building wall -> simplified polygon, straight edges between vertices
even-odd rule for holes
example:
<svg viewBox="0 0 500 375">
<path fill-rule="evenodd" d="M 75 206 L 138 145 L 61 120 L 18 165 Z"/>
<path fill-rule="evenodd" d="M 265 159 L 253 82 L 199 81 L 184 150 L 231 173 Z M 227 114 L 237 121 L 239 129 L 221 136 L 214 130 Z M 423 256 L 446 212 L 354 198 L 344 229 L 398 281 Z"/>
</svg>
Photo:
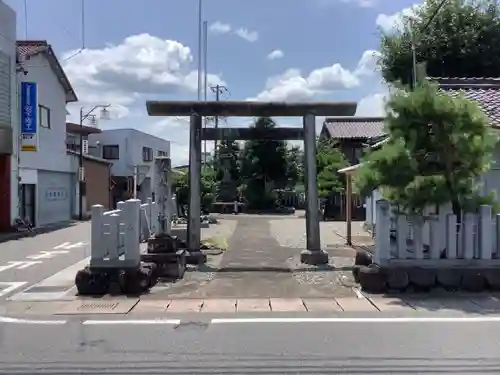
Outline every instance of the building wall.
<svg viewBox="0 0 500 375">
<path fill-rule="evenodd" d="M 0 125 L 12 128 L 12 139 L 13 147 L 11 155 L 1 155 L 0 166 L 0 207 L 3 207 L 0 211 L 0 229 L 6 229 L 19 214 L 18 193 L 18 134 L 18 122 L 16 72 L 16 45 L 12 42 L 16 40 L 16 15 L 13 9 L 6 5 L 4 2 L 0 1 L 0 33 L 3 35 L 0 38 L 0 53 L 3 57 L 1 70 L 8 74 L 3 75 L 2 79 L 4 87 L 11 95 L 2 96 L 2 107 L 5 112 L 3 116 L 5 123 Z"/>
<path fill-rule="evenodd" d="M 84 159 L 84 166 L 86 173 L 87 184 L 86 199 L 86 203 L 87 213 L 91 208 L 92 206 L 98 204 L 103 205 L 107 209 L 111 208 L 110 201 L 110 166 L 104 163 L 87 159 Z"/>
<path fill-rule="evenodd" d="M 38 118 L 37 136 L 38 140 L 38 148 L 37 152 L 24 151 L 20 152 L 20 169 L 21 183 L 31 183 L 25 181 L 36 179 L 35 196 L 36 218 L 34 223 L 38 226 L 71 220 L 76 210 L 75 206 L 77 201 L 76 170 L 72 165 L 71 160 L 67 153 L 66 144 L 66 98 L 65 91 L 44 55 L 38 54 L 25 61 L 23 65 L 28 74 L 21 76 L 21 80 L 27 82 L 36 82 L 38 89 L 38 104 L 50 109 L 50 121 L 48 126 L 42 126 L 40 116 Z"/>
<path fill-rule="evenodd" d="M 102 148 L 106 145 L 118 145 L 120 149 L 118 160 L 110 160 L 113 164 L 111 170 L 113 176 L 132 176 L 134 172 L 134 166 L 139 165 L 146 165 L 150 167 L 146 174 L 141 177 L 146 178 L 151 178 L 153 174 L 152 162 L 143 162 L 142 148 L 147 147 L 152 148 L 155 156 L 158 151 L 166 152 L 166 156 L 170 156 L 170 142 L 164 139 L 147 134 L 134 129 L 116 129 L 114 130 L 106 130 L 99 134 L 93 134 L 89 135 L 89 142 L 91 146 L 96 146 L 96 142 L 99 142 L 98 147 L 92 147 L 91 151 L 94 156 L 103 157 Z"/>
<path fill-rule="evenodd" d="M 52 69 L 50 68 L 48 60 L 41 54 L 39 54 L 26 61 L 25 68 L 29 73 L 22 77 L 22 81 L 35 82 L 38 84 L 38 104 L 46 107 L 50 109 L 50 128 L 38 126 L 38 134 L 39 150 L 36 152 L 31 152 L 25 151 L 21 153 L 20 164 L 24 168 L 52 171 L 67 172 L 76 172 L 71 167 L 71 163 L 66 151 L 66 96 L 63 88 Z"/>
</svg>

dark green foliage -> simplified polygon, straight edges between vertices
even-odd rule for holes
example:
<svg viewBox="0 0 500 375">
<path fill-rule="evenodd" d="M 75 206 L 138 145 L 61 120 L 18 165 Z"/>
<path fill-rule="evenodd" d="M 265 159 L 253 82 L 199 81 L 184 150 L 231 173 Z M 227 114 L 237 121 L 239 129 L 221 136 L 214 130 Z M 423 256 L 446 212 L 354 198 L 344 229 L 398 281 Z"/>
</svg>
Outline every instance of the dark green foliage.
<svg viewBox="0 0 500 375">
<path fill-rule="evenodd" d="M 380 50 L 381 54 L 380 65 L 383 77 L 388 82 L 400 82 L 407 84 L 411 81 L 412 71 L 411 36 L 410 27 L 411 22 L 415 41 L 417 61 L 426 64 L 427 75 L 431 77 L 500 77 L 500 6 L 496 0 L 447 0 L 431 22 L 429 21 L 441 0 L 425 0 L 412 19 L 405 17 L 401 20 L 401 28 L 387 33 L 381 32 L 381 43 Z"/>
<path fill-rule="evenodd" d="M 438 92 L 436 86 L 423 82 L 412 92 L 396 91 L 388 102 L 386 125 L 390 139 L 382 148 L 369 154 L 357 175 L 356 184 L 361 193 L 368 194 L 373 188 L 380 187 L 384 196 L 407 212 L 420 212 L 429 205 L 451 202 L 457 216 L 461 209 L 468 210 L 474 209 L 479 199 L 477 191 L 477 177 L 488 169 L 493 149 L 496 143 L 496 137 L 491 133 L 488 120 L 477 104 L 460 97 L 456 98 Z"/>
</svg>

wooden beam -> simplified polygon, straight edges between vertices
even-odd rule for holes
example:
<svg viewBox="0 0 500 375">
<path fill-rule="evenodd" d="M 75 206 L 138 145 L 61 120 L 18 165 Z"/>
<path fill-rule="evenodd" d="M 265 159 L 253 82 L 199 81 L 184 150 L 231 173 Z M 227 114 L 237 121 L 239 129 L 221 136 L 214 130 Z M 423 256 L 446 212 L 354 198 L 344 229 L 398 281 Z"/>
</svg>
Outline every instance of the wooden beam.
<svg viewBox="0 0 500 375">
<path fill-rule="evenodd" d="M 304 116 L 308 114 L 313 114 L 316 116 L 354 116 L 357 106 L 357 102 L 322 102 L 300 103 L 270 102 L 241 101 L 148 101 L 146 103 L 148 114 L 151 116 L 190 116 L 194 114 L 202 116 L 212 117 L 216 116 L 223 117 L 273 117 Z"/>
<path fill-rule="evenodd" d="M 224 140 L 302 140 L 304 136 L 304 132 L 302 128 L 281 128 L 267 129 L 245 128 L 203 128 L 201 135 L 201 139 L 211 141 L 226 139 Z"/>
</svg>

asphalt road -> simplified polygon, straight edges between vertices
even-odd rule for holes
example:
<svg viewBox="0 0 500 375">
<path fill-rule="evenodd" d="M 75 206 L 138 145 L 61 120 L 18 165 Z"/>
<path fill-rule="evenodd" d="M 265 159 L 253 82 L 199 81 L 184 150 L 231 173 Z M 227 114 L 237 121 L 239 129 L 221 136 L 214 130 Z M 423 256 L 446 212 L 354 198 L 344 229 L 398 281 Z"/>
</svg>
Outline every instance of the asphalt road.
<svg viewBox="0 0 500 375">
<path fill-rule="evenodd" d="M 496 374 L 500 373 L 500 322 L 382 322 L 284 323 L 254 323 L 208 324 L 197 322 L 189 322 L 178 325 L 108 325 L 87 326 L 74 321 L 63 325 L 31 325 L 6 323 L 0 324 L 0 374 L 216 374 Z"/>
<path fill-rule="evenodd" d="M 21 289 L 25 288 L 46 278 L 74 264 L 90 255 L 90 222 L 84 222 L 49 233 L 40 234 L 36 236 L 0 243 L 0 283 L 5 287 L 7 283 L 25 282 Z M 8 297 L 0 292 L 0 301 Z"/>
</svg>

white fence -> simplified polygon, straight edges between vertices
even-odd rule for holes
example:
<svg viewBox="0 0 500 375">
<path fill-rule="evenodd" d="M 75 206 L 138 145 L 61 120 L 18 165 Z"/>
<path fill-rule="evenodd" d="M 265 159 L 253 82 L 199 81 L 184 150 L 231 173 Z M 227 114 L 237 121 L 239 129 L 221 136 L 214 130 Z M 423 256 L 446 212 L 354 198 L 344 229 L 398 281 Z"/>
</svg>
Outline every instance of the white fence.
<svg viewBox="0 0 500 375">
<path fill-rule="evenodd" d="M 457 224 L 457 217 L 452 212 L 450 205 L 441 206 L 438 214 L 430 214 L 423 216 L 411 216 L 395 213 L 395 208 L 390 205 L 388 201 L 378 199 L 376 203 L 375 245 L 374 261 L 379 264 L 400 264 L 418 266 L 446 266 L 479 265 L 486 266 L 500 264 L 500 215 L 493 215 L 491 206 L 485 205 L 480 206 L 477 213 L 464 213 L 460 224 Z"/>
</svg>

